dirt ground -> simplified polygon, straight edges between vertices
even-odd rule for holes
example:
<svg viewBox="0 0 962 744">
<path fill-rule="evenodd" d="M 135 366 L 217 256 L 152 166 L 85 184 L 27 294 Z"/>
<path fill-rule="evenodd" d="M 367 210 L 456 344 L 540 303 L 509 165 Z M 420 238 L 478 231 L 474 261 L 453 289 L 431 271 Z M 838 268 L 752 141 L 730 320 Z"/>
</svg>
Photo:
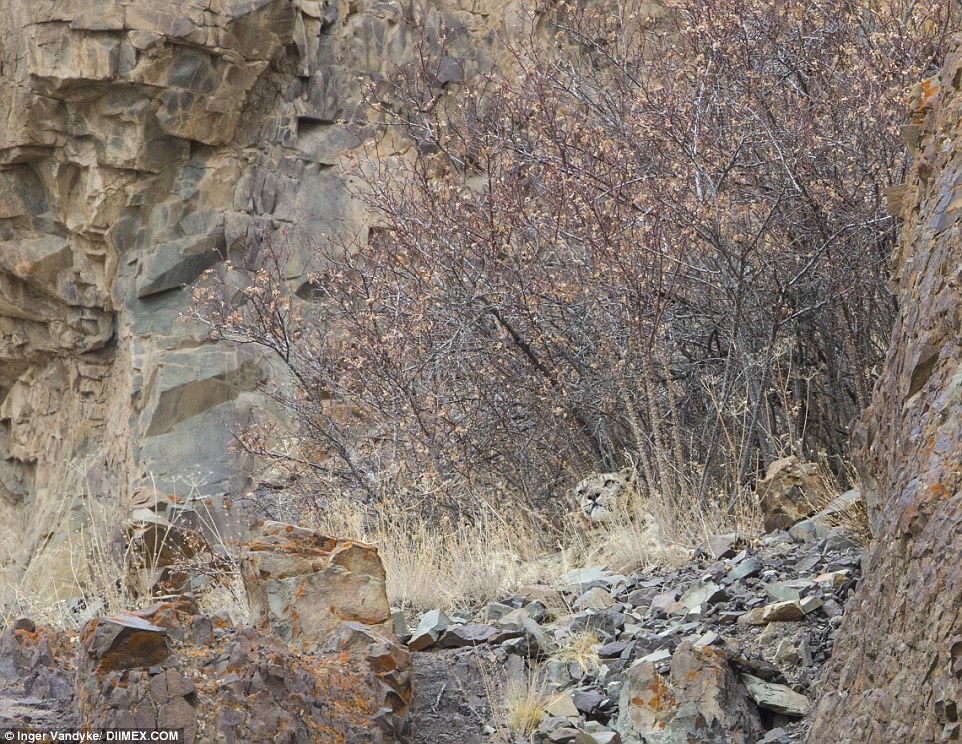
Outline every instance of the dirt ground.
<svg viewBox="0 0 962 744">
<path fill-rule="evenodd" d="M 498 680 L 494 679 L 494 673 L 487 672 L 472 658 L 466 658 L 454 650 L 414 653 L 413 660 L 415 675 L 416 694 L 413 719 L 415 727 L 415 744 L 488 744 L 499 739 L 484 734 L 483 730 L 492 718 L 490 697 L 498 698 Z"/>
</svg>

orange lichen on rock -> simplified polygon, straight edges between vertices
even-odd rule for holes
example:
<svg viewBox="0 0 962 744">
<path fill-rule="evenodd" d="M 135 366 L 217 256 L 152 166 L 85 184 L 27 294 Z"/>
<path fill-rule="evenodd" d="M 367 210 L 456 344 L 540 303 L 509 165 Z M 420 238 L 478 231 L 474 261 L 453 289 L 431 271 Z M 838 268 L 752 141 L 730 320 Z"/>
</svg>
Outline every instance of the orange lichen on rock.
<svg viewBox="0 0 962 744">
<path fill-rule="evenodd" d="M 962 453 L 962 348 L 960 328 L 962 288 L 958 280 L 962 256 L 962 212 L 958 208 L 962 147 L 959 112 L 962 108 L 962 46 L 956 38 L 939 74 L 920 81 L 912 91 L 909 104 L 912 161 L 900 193 L 902 223 L 900 245 L 893 254 L 891 283 L 898 311 L 886 359 L 873 392 L 871 405 L 856 428 L 854 462 L 858 467 L 873 535 L 871 556 L 850 611 L 846 611 L 831 660 L 825 668 L 808 741 L 849 743 L 869 741 L 951 741 L 959 738 L 962 691 L 951 647 L 959 631 L 962 579 L 958 558 L 962 551 L 962 475 L 958 467 Z"/>
<path fill-rule="evenodd" d="M 671 692 L 671 688 L 659 677 L 654 678 L 648 689 L 649 694 L 647 700 L 643 703 L 653 710 L 662 711 L 668 710 L 674 708 L 675 704 L 675 699 Z"/>
<path fill-rule="evenodd" d="M 941 88 L 939 75 L 935 75 L 919 82 L 912 91 L 910 97 L 910 113 L 913 124 L 921 124 L 929 110 L 931 109 L 934 98 Z"/>
</svg>

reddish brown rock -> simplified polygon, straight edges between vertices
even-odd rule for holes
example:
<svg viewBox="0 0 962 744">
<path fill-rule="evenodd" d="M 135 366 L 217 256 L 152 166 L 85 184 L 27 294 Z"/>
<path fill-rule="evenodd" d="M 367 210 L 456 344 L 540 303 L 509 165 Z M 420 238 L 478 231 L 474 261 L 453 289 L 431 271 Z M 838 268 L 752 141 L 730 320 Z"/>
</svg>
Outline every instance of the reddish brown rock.
<svg viewBox="0 0 962 744">
<path fill-rule="evenodd" d="M 81 724 L 94 728 L 183 728 L 188 742 L 224 741 L 269 742 L 273 741 L 383 744 L 405 740 L 411 734 L 408 711 L 412 698 L 411 659 L 404 648 L 360 623 L 343 622 L 329 640 L 330 651 L 319 654 L 288 645 L 267 629 L 235 628 L 198 614 L 190 601 L 181 600 L 159 604 L 130 615 L 93 619 L 81 633 L 80 659 L 76 677 L 76 704 Z"/>
<path fill-rule="evenodd" d="M 684 641 L 671 656 L 671 673 L 667 678 L 657 673 L 654 663 L 642 662 L 629 669 L 620 697 L 619 732 L 626 741 L 642 740 L 651 744 L 680 744 L 697 741 L 706 744 L 747 744 L 756 740 L 761 724 L 757 710 L 746 698 L 745 692 L 736 678 L 723 651 L 709 647 L 695 648 L 690 641 Z"/>
<path fill-rule="evenodd" d="M 764 477 L 757 485 L 756 492 L 763 515 L 765 531 L 786 530 L 797 522 L 815 513 L 817 485 L 815 464 L 809 463 L 802 463 L 794 455 L 771 462 Z"/>
<path fill-rule="evenodd" d="M 136 615 L 118 615 L 110 617 L 96 618 L 87 623 L 80 635 L 81 647 L 81 673 L 102 674 L 113 671 L 156 665 L 166 660 L 170 653 L 165 629 L 155 625 Z"/>
<path fill-rule="evenodd" d="M 332 632 L 343 622 L 357 622 L 388 638 L 394 639 L 393 624 L 386 593 L 384 569 L 375 547 L 357 542 L 324 536 L 303 528 L 276 522 L 268 522 L 263 525 L 259 536 L 247 544 L 242 569 L 254 626 L 268 627 L 283 639 L 309 649 L 328 648 Z"/>
<path fill-rule="evenodd" d="M 901 246 L 893 258 L 899 312 L 890 352 L 858 436 L 865 496 L 875 536 L 857 598 L 846 615 L 826 674 L 808 741 L 812 744 L 827 742 L 931 742 L 959 740 L 962 701 L 962 573 L 962 343 L 962 130 L 962 51 L 951 54 L 924 107 L 911 113 L 920 125 L 912 170 L 896 206 L 905 221 Z"/>
<path fill-rule="evenodd" d="M 362 543 L 324 536 L 306 529 L 276 522 L 267 522 L 262 526 L 259 536 L 248 543 L 242 570 L 249 600 L 253 624 L 270 630 L 297 649 L 322 655 L 351 652 L 358 670 L 367 670 L 374 697 L 378 723 L 385 735 L 402 738 L 409 733 L 408 713 L 413 697 L 410 655 L 394 634 L 391 613 L 386 594 L 384 569 L 376 548 Z"/>
<path fill-rule="evenodd" d="M 269 742 L 273 741 L 383 744 L 408 740 L 413 692 L 410 654 L 392 633 L 381 562 L 374 547 L 319 535 L 290 525 L 269 523 L 250 545 L 245 571 L 252 613 L 260 628 L 236 628 L 224 618 L 200 615 L 192 598 L 161 602 L 138 612 L 92 619 L 80 632 L 75 692 L 66 703 L 75 707 L 80 724 L 95 729 L 126 728 L 182 728 L 187 742 L 226 741 Z M 23 664 L 5 662 L 0 654 L 0 675 L 20 680 Z M 4 640 L 32 634 L 26 621 L 4 633 Z"/>
<path fill-rule="evenodd" d="M 93 728 L 176 728 L 184 730 L 189 741 L 193 741 L 196 733 L 196 691 L 192 682 L 181 674 L 171 644 L 175 637 L 183 637 L 180 627 L 188 623 L 194 606 L 190 601 L 157 605 L 138 613 L 95 618 L 88 622 L 80 632 L 76 682 L 76 703 L 81 722 Z"/>
</svg>

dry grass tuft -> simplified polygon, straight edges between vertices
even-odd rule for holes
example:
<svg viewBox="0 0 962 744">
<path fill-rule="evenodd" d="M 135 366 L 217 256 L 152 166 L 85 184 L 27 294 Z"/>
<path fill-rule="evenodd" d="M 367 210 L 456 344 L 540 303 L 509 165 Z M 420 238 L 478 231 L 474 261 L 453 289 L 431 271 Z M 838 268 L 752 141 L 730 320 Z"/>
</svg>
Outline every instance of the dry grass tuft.
<svg viewBox="0 0 962 744">
<path fill-rule="evenodd" d="M 552 695 L 545 682 L 536 672 L 532 671 L 526 677 L 508 680 L 504 688 L 504 719 L 506 727 L 517 737 L 527 738 L 535 731 L 546 713 L 547 706 L 551 703 Z"/>
<path fill-rule="evenodd" d="M 558 649 L 551 657 L 568 664 L 577 664 L 583 674 L 594 672 L 602 666 L 598 650 L 601 644 L 600 638 L 594 630 L 588 629 L 574 633 L 562 640 Z"/>
<path fill-rule="evenodd" d="M 51 525 L 71 525 L 69 511 L 73 510 L 80 515 L 79 523 L 73 523 L 56 553 L 66 564 L 66 570 L 55 576 L 50 575 L 50 555 L 43 559 L 36 556 L 19 573 L 11 569 L 0 575 L 3 600 L 0 615 L 4 621 L 16 616 L 27 615 L 39 623 L 73 630 L 94 615 L 129 611 L 135 608 L 134 595 L 127 586 L 123 550 L 118 546 L 119 526 L 123 522 L 119 503 L 105 503 L 80 495 L 79 510 L 71 499 L 65 499 L 60 506 L 60 510 L 51 520 Z"/>
<path fill-rule="evenodd" d="M 511 504 L 520 502 L 509 494 L 472 495 L 481 506 L 456 519 L 443 512 L 440 518 L 425 518 L 418 507 L 433 499 L 438 503 L 458 504 L 458 495 L 433 490 L 418 497 L 389 492 L 387 486 L 378 505 L 368 507 L 340 494 L 315 498 L 306 508 L 291 506 L 290 517 L 317 531 L 377 545 L 385 565 L 389 600 L 396 607 L 409 611 L 468 609 L 506 597 L 527 583 L 551 583 L 571 569 L 603 564 L 615 572 L 648 571 L 659 565 L 680 565 L 688 559 L 691 546 L 713 532 L 739 530 L 746 534 L 758 520 L 736 499 L 736 507 L 700 504 L 648 494 L 632 501 L 614 524 L 587 526 L 574 509 L 555 523 Z M 194 499 L 195 489 L 180 500 L 190 504 L 203 527 L 178 524 L 156 529 L 136 554 L 120 530 L 131 515 L 131 500 L 116 499 L 104 502 L 81 496 L 83 519 L 70 538 L 67 555 L 74 586 L 82 588 L 85 606 L 67 604 L 76 591 L 64 596 L 30 590 L 44 584 L 43 565 L 31 565 L 16 582 L 11 571 L 0 573 L 1 604 L 0 617 L 27 614 L 42 622 L 73 628 L 92 615 L 130 611 L 146 603 L 164 565 L 157 557 L 167 547 L 169 531 L 176 527 L 195 532 L 200 540 L 207 540 L 197 558 L 173 567 L 193 575 L 207 575 L 210 582 L 196 593 L 201 608 L 212 613 L 226 608 L 236 622 L 244 623 L 250 612 L 237 568 L 235 551 L 225 544 L 203 499 Z M 192 564 L 210 555 L 210 566 Z M 578 659 L 591 659 L 587 650 L 576 654 Z"/>
<path fill-rule="evenodd" d="M 74 630 L 93 616 L 130 612 L 149 604 L 165 569 L 185 571 L 192 575 L 207 575 L 210 579 L 208 586 L 196 593 L 198 605 L 212 613 L 226 609 L 236 622 L 244 623 L 250 614 L 234 554 L 228 549 L 204 500 L 196 497 L 196 484 L 175 484 L 188 495 L 181 497 L 168 495 L 154 487 L 148 499 L 139 499 L 138 506 L 154 513 L 163 502 L 190 502 L 204 530 L 185 524 L 175 514 L 170 521 L 158 519 L 153 530 L 140 542 L 132 541 L 126 531 L 132 512 L 132 498 L 94 498 L 82 493 L 76 501 L 65 499 L 51 521 L 52 525 L 66 525 L 64 539 L 54 556 L 35 557 L 22 571 L 16 571 L 13 565 L 0 566 L 0 623 L 25 614 L 40 623 Z M 168 565 L 171 555 L 177 555 L 175 544 L 178 531 L 203 544 L 207 550 L 189 564 Z M 62 562 L 55 577 L 51 568 L 53 558 Z M 7 544 L 7 535 L 0 534 L 0 544 Z M 213 544 L 209 543 L 202 532 L 213 536 Z"/>
<path fill-rule="evenodd" d="M 838 527 L 861 548 L 866 548 L 872 540 L 872 535 L 866 502 L 861 493 L 862 489 L 857 480 L 857 474 L 852 464 L 847 464 L 849 482 L 856 484 L 850 489 L 858 492 L 859 496 L 852 500 L 842 499 L 842 495 L 848 492 L 829 468 L 822 463 L 818 463 L 818 467 L 815 477 L 815 487 L 808 497 L 809 507 L 828 528 Z"/>
<path fill-rule="evenodd" d="M 844 530 L 845 534 L 855 542 L 860 548 L 864 549 L 868 547 L 873 537 L 870 525 L 867 506 L 863 498 L 854 503 L 825 516 L 831 527 L 838 527 Z"/>
<path fill-rule="evenodd" d="M 659 523 L 648 514 L 647 518 L 625 519 L 591 530 L 581 529 L 571 530 L 570 544 L 574 547 L 570 561 L 573 567 L 592 565 L 605 565 L 613 571 L 619 573 L 644 572 L 652 570 L 656 566 L 677 566 L 687 561 L 689 554 L 687 547 L 667 540 Z"/>
<path fill-rule="evenodd" d="M 839 528 L 857 545 L 863 549 L 868 547 L 873 537 L 870 524 L 867 505 L 858 485 L 853 489 L 859 491 L 858 499 L 850 500 L 841 498 L 841 489 L 836 483 L 834 490 L 827 490 L 819 493 L 819 497 L 813 505 L 820 519 L 830 528 Z"/>
<path fill-rule="evenodd" d="M 239 572 L 224 576 L 213 582 L 204 591 L 197 593 L 197 601 L 198 609 L 204 614 L 211 616 L 226 611 L 235 625 L 250 625 L 250 608 L 248 596 Z"/>
<path fill-rule="evenodd" d="M 686 487 L 671 495 L 659 493 L 638 494 L 625 504 L 613 522 L 602 526 L 590 528 L 580 522 L 569 527 L 566 542 L 571 549 L 569 562 L 576 566 L 604 564 L 617 573 L 648 572 L 659 566 L 677 567 L 688 562 L 693 548 L 711 535 L 735 532 L 748 538 L 763 533 L 761 513 L 753 494 L 744 489 L 735 494 L 710 494 L 703 498 L 698 497 L 694 488 Z"/>
<path fill-rule="evenodd" d="M 552 583 L 570 569 L 602 564 L 617 572 L 651 570 L 657 565 L 680 565 L 689 559 L 691 547 L 713 531 L 751 530 L 758 526 L 740 511 L 704 515 L 693 505 L 680 515 L 675 504 L 655 505 L 649 500 L 633 502 L 615 522 L 601 526 L 588 526 L 574 510 L 558 524 L 549 525 L 532 514 L 511 506 L 507 497 L 498 508 L 488 505 L 496 500 L 488 498 L 481 509 L 457 522 L 445 516 L 438 520 L 425 519 L 408 505 L 410 500 L 386 492 L 378 505 L 370 507 L 342 495 L 325 496 L 323 503 L 307 510 L 305 525 L 320 532 L 377 545 L 386 569 L 389 599 L 394 606 L 410 611 L 475 608 L 489 601 L 502 599 L 526 583 Z M 688 525 L 685 533 L 664 527 L 681 523 Z"/>
</svg>

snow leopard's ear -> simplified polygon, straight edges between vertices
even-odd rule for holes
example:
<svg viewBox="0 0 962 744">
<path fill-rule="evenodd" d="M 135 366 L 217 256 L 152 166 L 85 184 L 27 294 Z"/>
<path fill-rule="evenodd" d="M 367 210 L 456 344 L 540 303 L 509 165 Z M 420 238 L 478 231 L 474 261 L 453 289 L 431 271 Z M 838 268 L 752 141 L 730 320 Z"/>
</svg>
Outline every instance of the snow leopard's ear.
<svg viewBox="0 0 962 744">
<path fill-rule="evenodd" d="M 624 480 L 626 484 L 634 484 L 636 479 L 637 474 L 635 468 L 632 466 L 628 466 L 617 472 Z"/>
</svg>

